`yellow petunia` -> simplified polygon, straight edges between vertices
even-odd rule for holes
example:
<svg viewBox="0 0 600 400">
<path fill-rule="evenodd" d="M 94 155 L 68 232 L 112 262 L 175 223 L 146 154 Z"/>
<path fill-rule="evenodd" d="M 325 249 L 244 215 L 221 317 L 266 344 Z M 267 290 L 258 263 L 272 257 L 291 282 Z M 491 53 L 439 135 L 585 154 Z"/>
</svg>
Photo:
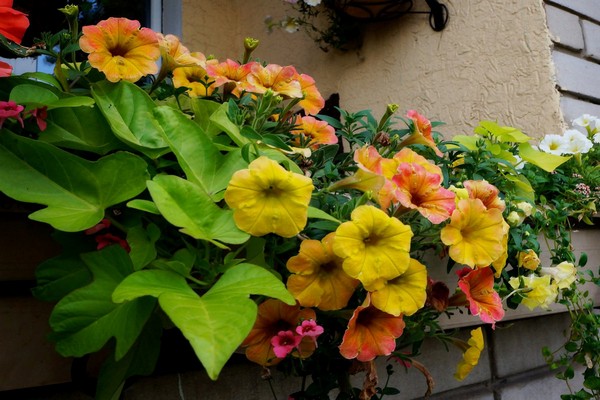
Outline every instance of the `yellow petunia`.
<svg viewBox="0 0 600 400">
<path fill-rule="evenodd" d="M 371 301 L 374 307 L 389 314 L 396 316 L 403 315 L 410 316 L 423 307 L 427 298 L 427 294 L 426 290 L 427 284 L 427 272 L 426 267 L 415 259 L 411 259 L 408 269 L 398 277 L 386 282 L 385 286 L 371 293 Z M 368 291 L 370 287 L 365 287 Z"/>
<path fill-rule="evenodd" d="M 473 368 L 477 365 L 484 347 L 484 342 L 482 328 L 480 327 L 471 331 L 471 336 L 467 343 L 466 349 L 463 354 L 463 358 L 457 366 L 457 370 L 454 376 L 457 380 L 461 381 L 466 378 Z"/>
<path fill-rule="evenodd" d="M 504 230 L 502 213 L 498 208 L 487 209 L 479 199 L 465 199 L 458 201 L 457 206 L 452 214 L 450 223 L 441 230 L 440 235 L 442 242 L 449 247 L 449 255 L 456 262 L 473 267 L 487 266 L 502 256 L 505 249 L 503 244 Z"/>
<path fill-rule="evenodd" d="M 551 304 L 555 302 L 558 292 L 558 287 L 555 282 L 551 282 L 552 278 L 550 275 L 540 276 L 532 274 L 521 278 L 524 284 L 524 287 L 530 289 L 528 292 L 520 293 L 523 297 L 521 303 L 531 310 L 537 307 L 545 309 L 549 309 Z M 520 286 L 520 277 L 512 277 L 509 281 L 510 286 L 514 289 L 518 289 Z"/>
<path fill-rule="evenodd" d="M 351 215 L 351 220 L 340 225 L 336 231 L 336 236 L 333 246 L 334 253 L 344 259 L 343 267 L 347 274 L 354 278 L 358 279 L 372 290 L 377 290 L 383 287 L 387 281 L 397 277 L 408 269 L 410 261 L 410 242 L 413 235 L 411 228 L 394 217 L 390 217 L 383 211 L 373 206 L 364 205 L 356 208 Z"/>
<path fill-rule="evenodd" d="M 272 232 L 283 237 L 292 237 L 299 233 L 306 225 L 308 208 L 313 188 L 312 180 L 302 175 L 285 170 L 281 165 L 265 156 L 261 156 L 252 162 L 247 169 L 240 170 L 233 174 L 225 193 L 225 201 L 234 211 L 234 221 L 240 229 L 255 236 L 262 236 Z"/>
<path fill-rule="evenodd" d="M 160 56 L 159 39 L 157 34 L 149 28 L 141 28 L 140 22 L 124 18 L 109 18 L 91 26 L 82 27 L 83 36 L 78 40 L 82 51 L 89 53 L 88 59 L 91 66 L 104 73 L 109 81 L 116 82 L 123 80 L 135 82 L 146 75 L 157 73 L 159 69 L 157 62 Z"/>
</svg>

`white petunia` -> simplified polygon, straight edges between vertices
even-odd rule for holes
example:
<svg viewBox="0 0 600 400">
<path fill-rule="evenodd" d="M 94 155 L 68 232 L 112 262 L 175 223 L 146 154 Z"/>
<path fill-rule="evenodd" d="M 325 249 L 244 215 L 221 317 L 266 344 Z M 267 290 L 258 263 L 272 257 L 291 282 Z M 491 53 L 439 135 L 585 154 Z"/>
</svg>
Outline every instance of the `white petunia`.
<svg viewBox="0 0 600 400">
<path fill-rule="evenodd" d="M 600 133 L 596 133 L 593 137 L 593 142 L 596 143 L 600 143 Z"/>
<path fill-rule="evenodd" d="M 586 135 L 576 130 L 572 129 L 566 131 L 563 137 L 566 142 L 565 153 L 571 154 L 586 153 L 593 147 L 592 141 L 588 139 Z"/>
<path fill-rule="evenodd" d="M 587 127 L 589 126 L 598 119 L 597 117 L 589 115 L 590 114 L 584 114 L 579 117 L 573 120 L 573 125 L 575 125 L 583 127 Z M 590 127 L 593 128 L 593 126 Z"/>
<path fill-rule="evenodd" d="M 563 136 L 552 134 L 548 134 L 542 139 L 539 144 L 539 149 L 544 152 L 552 154 L 559 155 L 563 154 L 566 148 L 567 143 Z"/>
</svg>

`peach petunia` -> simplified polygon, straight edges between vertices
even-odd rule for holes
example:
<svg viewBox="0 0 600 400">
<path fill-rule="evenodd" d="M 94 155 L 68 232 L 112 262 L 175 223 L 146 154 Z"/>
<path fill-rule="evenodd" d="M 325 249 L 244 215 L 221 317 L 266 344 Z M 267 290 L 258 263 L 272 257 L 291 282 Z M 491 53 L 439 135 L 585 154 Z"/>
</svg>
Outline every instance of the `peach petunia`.
<svg viewBox="0 0 600 400">
<path fill-rule="evenodd" d="M 370 300 L 368 294 L 363 304 L 355 309 L 344 334 L 341 345 L 339 346 L 340 354 L 347 359 L 356 359 L 363 362 L 372 360 L 381 355 L 389 355 L 395 350 L 396 344 L 396 339 L 402 335 L 405 325 L 402 316 L 394 316 L 386 313 L 370 305 Z"/>
<path fill-rule="evenodd" d="M 96 68 L 105 74 L 107 79 L 112 82 L 123 80 L 135 82 L 144 76 L 158 72 L 158 66 L 157 61 L 160 56 L 160 52 L 158 35 L 149 28 L 141 28 L 140 22 L 124 18 L 110 18 L 92 26 L 86 26 L 82 28 L 83 35 L 79 41 L 82 51 L 89 53 L 88 59 L 91 66 Z"/>
<path fill-rule="evenodd" d="M 269 90 L 273 91 L 276 95 L 280 95 L 289 98 L 303 98 L 302 89 L 299 81 L 295 79 L 297 72 L 293 66 L 287 66 L 283 67 L 275 64 L 270 64 L 263 66 L 258 63 L 252 65 L 250 74 L 247 77 L 247 85 L 246 90 L 253 93 L 262 94 Z"/>
<path fill-rule="evenodd" d="M 502 256 L 504 251 L 503 240 L 504 230 L 502 212 L 498 209 L 487 209 L 479 199 L 465 199 L 458 201 L 457 206 L 451 216 L 450 222 L 441 230 L 440 235 L 442 242 L 449 247 L 449 256 L 458 263 L 464 264 L 474 268 L 488 265 Z"/>
<path fill-rule="evenodd" d="M 396 190 L 394 191 L 395 199 L 403 206 L 407 208 L 416 210 L 433 224 L 439 224 L 449 218 L 455 208 L 455 194 L 451 191 L 441 186 L 442 180 L 441 174 L 436 174 L 428 173 L 423 166 L 416 163 L 401 163 L 398 167 L 397 173 L 392 179 L 396 186 Z"/>
<path fill-rule="evenodd" d="M 316 320 L 314 310 L 297 306 L 290 306 L 276 299 L 269 299 L 258 305 L 258 311 L 257 318 L 253 327 L 249 334 L 243 342 L 241 346 L 246 348 L 245 353 L 248 359 L 262 366 L 269 366 L 278 364 L 281 360 L 276 355 L 273 349 L 272 339 L 277 336 L 282 331 L 295 331 L 297 326 L 301 324 L 303 320 Z M 293 352 L 292 355 L 299 356 L 303 358 L 309 357 L 314 351 L 316 346 L 314 340 L 308 336 L 304 336 L 299 345 L 295 347 L 298 351 Z"/>
<path fill-rule="evenodd" d="M 410 261 L 410 244 L 413 234 L 410 226 L 404 224 L 396 218 L 390 217 L 383 211 L 373 206 L 364 205 L 356 208 L 351 215 L 351 221 L 342 223 L 337 229 L 333 247 L 335 254 L 344 259 L 343 267 L 347 274 L 359 280 L 373 291 L 383 287 L 387 281 L 397 277 L 408 269 Z"/>
<path fill-rule="evenodd" d="M 339 141 L 335 133 L 335 129 L 326 122 L 317 119 L 311 116 L 305 116 L 303 117 L 298 117 L 296 123 L 298 127 L 292 130 L 291 133 L 296 136 L 294 143 L 295 147 L 302 145 L 300 137 L 302 134 L 308 141 L 307 146 L 314 150 L 318 149 L 319 146 L 325 144 L 335 144 Z"/>
<path fill-rule="evenodd" d="M 13 9 L 13 0 L 0 0 L 0 34 L 12 41 L 18 44 L 21 44 L 22 39 L 30 23 L 27 15 L 17 10 Z"/>
<path fill-rule="evenodd" d="M 330 233 L 321 240 L 304 240 L 300 246 L 299 254 L 290 258 L 287 263 L 287 269 L 292 273 L 287 281 L 287 288 L 302 307 L 316 307 L 322 310 L 338 310 L 346 306 L 359 282 L 347 275 L 342 268 L 343 259 L 335 255 L 332 248 L 335 233 Z"/>
<path fill-rule="evenodd" d="M 463 183 L 468 193 L 470 198 L 479 198 L 487 208 L 496 208 L 503 212 L 506 206 L 504 200 L 499 197 L 499 190 L 493 185 L 484 180 L 468 180 Z"/>
<path fill-rule="evenodd" d="M 315 80 L 311 77 L 305 74 L 298 74 L 295 78 L 300 84 L 301 89 L 303 96 L 303 98 L 298 104 L 307 114 L 314 115 L 318 114 L 320 110 L 324 107 L 325 101 L 315 84 Z"/>
<path fill-rule="evenodd" d="M 409 267 L 404 273 L 397 277 L 386 282 L 385 286 L 376 290 L 371 292 L 371 299 L 373 306 L 385 312 L 395 316 L 404 315 L 409 316 L 413 314 L 423 307 L 427 298 L 427 294 L 426 290 L 427 284 L 427 272 L 426 267 L 415 259 L 411 259 Z M 370 290 L 366 286 L 365 289 Z"/>
<path fill-rule="evenodd" d="M 465 295 L 469 303 L 469 308 L 472 315 L 479 316 L 483 322 L 492 324 L 492 328 L 495 328 L 495 323 L 504 317 L 505 312 L 502 306 L 502 301 L 499 295 L 494 289 L 494 274 L 490 267 L 476 269 L 464 268 L 456 272 L 459 277 L 458 286 Z"/>
<path fill-rule="evenodd" d="M 443 156 L 443 154 L 438 148 L 432 136 L 432 128 L 429 120 L 414 110 L 409 110 L 407 113 L 407 117 L 412 120 L 412 130 L 409 136 L 399 144 L 403 147 L 415 144 L 420 144 L 432 148 L 439 157 Z"/>
<path fill-rule="evenodd" d="M 251 162 L 248 169 L 239 170 L 234 173 L 225 192 L 225 201 L 234 211 L 234 220 L 240 229 L 255 236 L 262 236 L 272 232 L 283 237 L 292 237 L 299 233 L 305 226 L 307 222 L 308 207 L 314 186 L 311 179 L 303 175 L 287 171 L 275 161 L 265 156 L 262 156 Z"/>
<path fill-rule="evenodd" d="M 214 83 L 215 87 L 219 87 L 225 85 L 231 86 L 231 93 L 237 97 L 240 97 L 246 83 L 247 77 L 251 71 L 254 64 L 254 62 L 244 64 L 240 64 L 228 58 L 226 61 L 220 63 L 210 64 L 206 66 L 206 71 L 209 76 L 214 79 Z"/>
<path fill-rule="evenodd" d="M 471 336 L 466 345 L 462 360 L 458 363 L 456 372 L 454 376 L 459 381 L 464 380 L 478 363 L 482 352 L 484 348 L 484 342 L 482 328 L 480 327 L 471 331 Z"/>
<path fill-rule="evenodd" d="M 157 33 L 158 36 L 162 60 L 161 71 L 169 72 L 179 67 L 182 67 L 196 65 L 202 65 L 204 60 L 194 57 L 186 47 L 182 44 L 177 36 L 170 34 L 164 35 L 161 33 Z"/>
<path fill-rule="evenodd" d="M 188 87 L 188 94 L 192 97 L 206 97 L 211 95 L 216 88 L 214 81 L 207 74 L 206 68 L 208 68 L 207 64 L 216 63 L 216 60 L 212 60 L 208 62 L 203 54 L 199 52 L 194 52 L 189 54 L 200 62 L 196 65 L 176 68 L 173 72 L 173 83 L 175 88 L 184 87 Z"/>
</svg>

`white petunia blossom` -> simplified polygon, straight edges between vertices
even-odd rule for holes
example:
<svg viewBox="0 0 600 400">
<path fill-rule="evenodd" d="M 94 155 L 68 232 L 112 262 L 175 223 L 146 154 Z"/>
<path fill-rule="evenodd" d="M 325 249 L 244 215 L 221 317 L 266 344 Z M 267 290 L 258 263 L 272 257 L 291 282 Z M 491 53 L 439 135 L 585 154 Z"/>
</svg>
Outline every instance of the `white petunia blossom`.
<svg viewBox="0 0 600 400">
<path fill-rule="evenodd" d="M 573 263 L 571 263 L 564 261 L 554 267 L 541 267 L 541 276 L 550 275 L 560 289 L 564 289 L 569 287 L 576 280 L 577 270 Z"/>
<path fill-rule="evenodd" d="M 586 135 L 576 130 L 572 129 L 566 131 L 563 136 L 563 137 L 566 142 L 565 151 L 563 152 L 570 154 L 587 153 L 593 146 L 592 141 L 588 139 Z"/>
<path fill-rule="evenodd" d="M 579 117 L 573 120 L 573 125 L 581 126 L 582 127 L 586 127 L 590 126 L 590 128 L 594 129 L 594 126 L 592 126 L 598 119 L 597 117 L 589 115 L 590 114 L 584 114 Z"/>
<path fill-rule="evenodd" d="M 305 3 L 310 6 L 316 6 L 320 4 L 321 2 L 321 0 L 304 0 Z"/>
<path fill-rule="evenodd" d="M 596 143 L 600 143 L 600 133 L 596 133 L 593 137 L 593 142 Z"/>
<path fill-rule="evenodd" d="M 564 153 L 567 145 L 566 141 L 563 136 L 554 134 L 550 134 L 545 136 L 540 142 L 539 147 L 540 150 L 551 154 L 560 155 Z"/>
</svg>

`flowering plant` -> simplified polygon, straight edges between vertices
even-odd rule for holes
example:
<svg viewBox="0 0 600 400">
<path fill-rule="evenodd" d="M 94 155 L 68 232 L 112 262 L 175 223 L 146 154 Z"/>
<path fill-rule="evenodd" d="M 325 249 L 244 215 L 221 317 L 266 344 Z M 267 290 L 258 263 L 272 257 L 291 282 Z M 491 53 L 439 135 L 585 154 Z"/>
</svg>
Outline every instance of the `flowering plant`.
<svg viewBox="0 0 600 400">
<path fill-rule="evenodd" d="M 440 326 L 439 317 L 464 309 L 493 327 L 505 316 L 503 301 L 509 306 L 548 307 L 559 295 L 575 291 L 575 261 L 562 254 L 557 267 L 539 266 L 537 234 L 545 229 L 537 221 L 539 196 L 527 176 L 517 169 L 522 159 L 532 171 L 553 171 L 570 159 L 534 149 L 525 133 L 484 121 L 472 136 L 444 142 L 434 128 L 438 125 L 411 109 L 403 118 L 393 117 L 399 107 L 391 104 L 379 120 L 368 111 L 352 113 L 340 109 L 341 119 L 319 114 L 325 103 L 313 79 L 292 67 L 251 61 L 257 42 L 247 38 L 242 62 L 211 59 L 185 48 L 175 36 L 157 33 L 125 18 L 110 18 L 77 31 L 77 8 L 63 9 L 71 24 L 70 33 L 47 37 L 46 47 L 32 50 L 56 57 L 54 72 L 0 78 L 0 192 L 20 202 L 36 204 L 28 218 L 51 225 L 64 252 L 38 266 L 36 297 L 57 303 L 49 320 L 58 353 L 78 357 L 105 349 L 109 354 L 100 372 L 97 399 L 116 398 L 126 378 L 154 371 L 162 330 L 179 329 L 210 376 L 215 380 L 231 355 L 240 347 L 252 362 L 312 378 L 290 398 L 323 398 L 336 388 L 344 398 L 381 398 L 399 391 L 378 382 L 374 359 L 385 356 L 419 369 L 433 382 L 417 356 L 424 339 L 430 336 L 455 344 L 465 351 L 455 373 L 462 380 L 474 367 L 484 346 L 482 328 L 473 329 L 469 341 L 458 340 Z M 367 372 L 363 386 L 356 389 L 348 377 L 356 372 Z M 589 375 L 597 374 L 597 352 Z M 438 279 L 454 268 L 448 283 Z M 81 51 L 88 56 L 81 62 L 74 56 Z"/>
</svg>

